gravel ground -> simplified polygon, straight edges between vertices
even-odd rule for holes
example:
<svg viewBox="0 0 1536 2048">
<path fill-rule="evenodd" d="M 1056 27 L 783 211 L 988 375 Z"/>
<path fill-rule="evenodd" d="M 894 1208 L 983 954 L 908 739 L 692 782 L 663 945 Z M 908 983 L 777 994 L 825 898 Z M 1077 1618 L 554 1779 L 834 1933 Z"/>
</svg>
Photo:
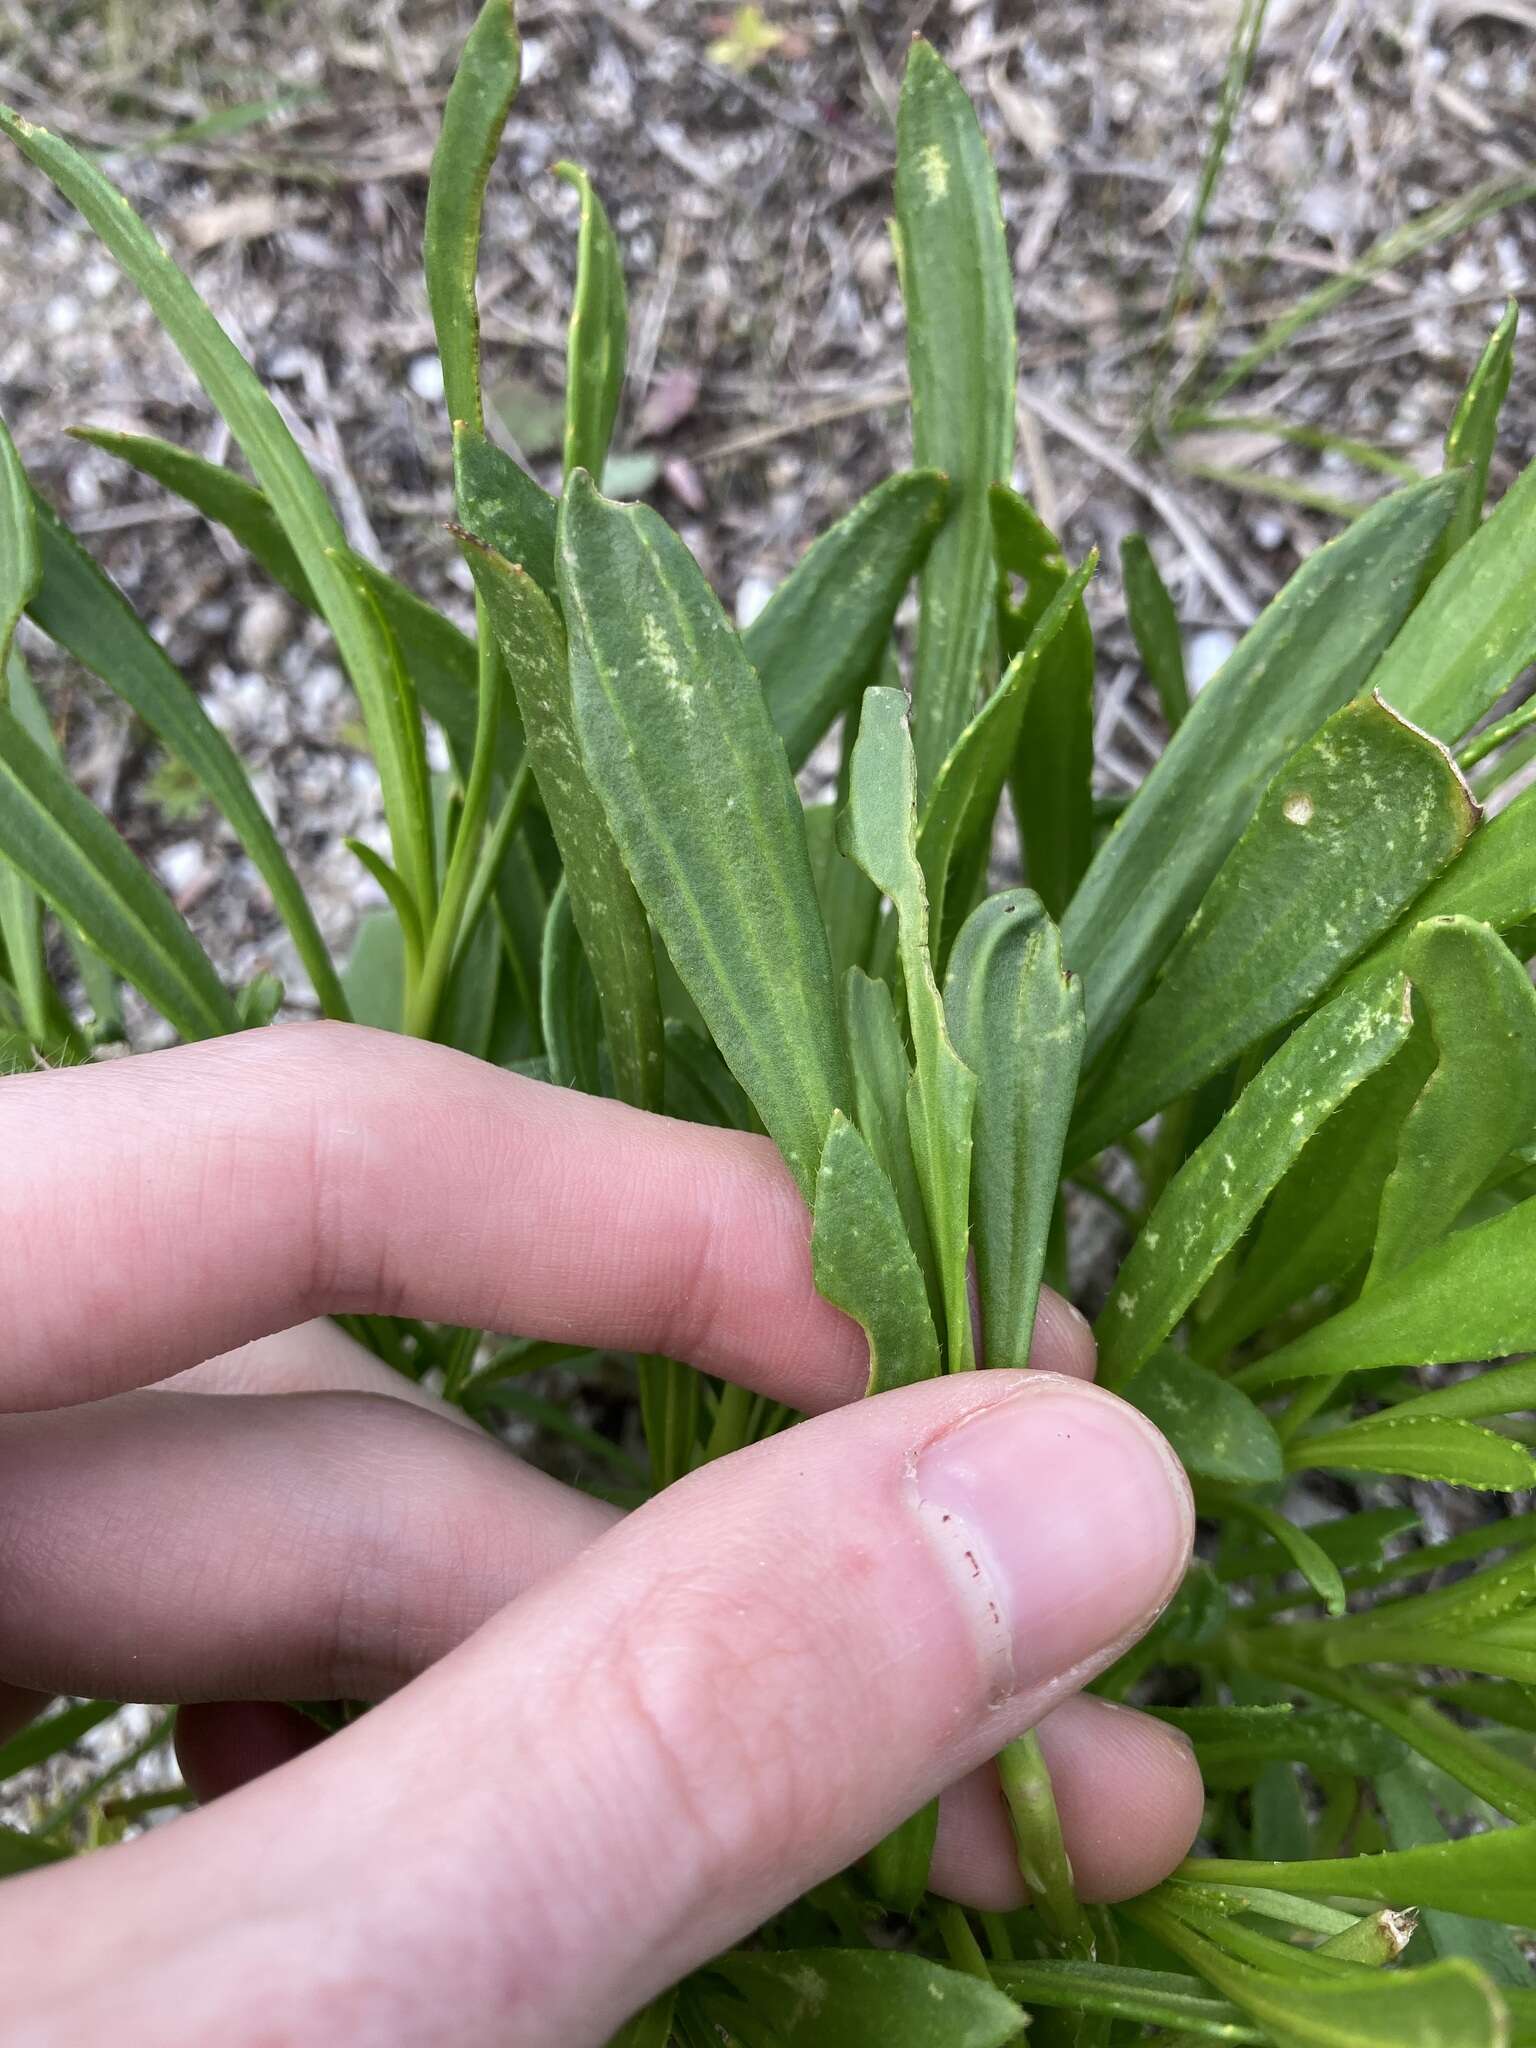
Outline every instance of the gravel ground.
<svg viewBox="0 0 1536 2048">
<path fill-rule="evenodd" d="M 1014 251 L 1021 339 L 1020 481 L 1077 556 L 1096 544 L 1106 561 L 1091 598 L 1101 648 L 1099 754 L 1105 789 L 1134 785 L 1162 742 L 1125 630 L 1114 562 L 1125 533 L 1146 530 L 1178 602 L 1195 678 L 1210 674 L 1253 612 L 1382 476 L 1275 435 L 1272 418 L 1356 437 L 1427 471 L 1462 383 L 1506 296 L 1536 297 L 1536 217 L 1525 199 L 1391 263 L 1381 242 L 1436 207 L 1465 205 L 1536 160 L 1530 0 L 1272 0 L 1249 92 L 1171 323 L 1163 327 L 1233 32 L 1233 0 L 967 0 L 767 6 L 787 42 L 746 73 L 709 54 L 722 24 L 682 0 L 549 0 L 524 6 L 525 84 L 489 194 L 483 294 L 489 378 L 504 433 L 548 481 L 574 255 L 573 194 L 547 173 L 566 155 L 591 167 L 618 229 L 632 291 L 631 383 L 618 444 L 740 616 L 757 606 L 817 530 L 908 457 L 902 323 L 888 238 L 895 93 L 905 41 L 920 26 L 969 84 L 995 146 Z M 0 0 L 0 95 L 99 152 L 255 362 L 332 491 L 352 541 L 467 622 L 467 581 L 448 537 L 449 453 L 419 265 L 425 177 L 443 97 L 471 10 L 466 2 L 117 0 L 71 12 Z M 37 480 L 98 552 L 242 752 L 338 950 L 375 895 L 342 840 L 382 840 L 377 779 L 358 743 L 356 706 L 320 630 L 249 574 L 235 547 L 63 430 L 80 421 L 160 434 L 224 460 L 229 442 L 133 292 L 35 175 L 0 164 L 0 405 Z M 300 1008 L 304 993 L 259 878 L 122 707 L 28 632 L 25 643 L 85 786 L 151 863 L 230 976 L 275 965 Z M 1171 433 L 1173 394 L 1201 387 L 1306 293 L 1373 273 L 1228 395 L 1223 409 L 1259 424 Z M 13 1786 L 6 1817 L 25 1821 L 143 1738 L 145 1709 L 129 1709 L 60 1766 Z M 1536 450 L 1536 407 L 1521 347 L 1494 482 L 1501 487 Z M 128 1781 L 149 1789 L 163 1755 Z"/>
</svg>

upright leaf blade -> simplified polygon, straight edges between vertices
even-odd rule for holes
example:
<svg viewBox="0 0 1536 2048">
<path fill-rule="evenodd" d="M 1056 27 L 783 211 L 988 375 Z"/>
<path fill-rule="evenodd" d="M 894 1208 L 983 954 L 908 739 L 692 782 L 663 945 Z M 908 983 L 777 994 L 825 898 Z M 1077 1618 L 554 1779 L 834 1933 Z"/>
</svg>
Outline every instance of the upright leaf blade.
<svg viewBox="0 0 1536 2048">
<path fill-rule="evenodd" d="M 917 852 L 915 760 L 901 691 L 874 687 L 866 692 L 851 767 L 848 807 L 843 820 L 844 850 L 893 903 L 916 1071 L 908 1095 L 908 1125 L 943 1294 L 948 1366 L 953 1371 L 975 1363 L 967 1274 L 969 1186 L 976 1080 L 951 1043 L 931 962 L 926 891 Z"/>
<path fill-rule="evenodd" d="M 1131 533 L 1121 543 L 1120 559 L 1128 622 L 1147 675 L 1153 684 L 1170 734 L 1176 732 L 1188 712 L 1190 701 L 1180 628 L 1174 607 L 1143 534 Z"/>
<path fill-rule="evenodd" d="M 430 797 L 423 736 L 415 705 L 376 610 L 346 566 L 350 552 L 338 519 L 271 400 L 250 367 L 176 264 L 125 199 L 90 161 L 58 138 L 0 106 L 0 128 L 82 214 L 109 252 L 140 290 L 234 435 L 305 568 L 359 698 L 379 768 L 383 800 L 395 849 L 395 862 L 425 915 L 435 896 Z"/>
<path fill-rule="evenodd" d="M 1301 1378 L 1388 1365 L 1423 1365 L 1502 1356 L 1536 1349 L 1536 1305 L 1529 1283 L 1532 1259 L 1536 1259 L 1536 1198 L 1528 1198 L 1509 1210 L 1440 1241 L 1335 1315 L 1241 1372 L 1239 1382 L 1251 1390 Z"/>
<path fill-rule="evenodd" d="M 1019 889 L 991 898 L 974 912 L 961 931 L 946 976 L 944 1006 L 956 1050 L 976 1076 L 972 1179 L 975 1249 L 984 1356 L 990 1365 L 1027 1364 L 1065 1136 L 1076 1085 L 1083 1035 L 1082 1001 L 1078 985 L 1061 968 L 1059 935 L 1034 894 Z"/>
<path fill-rule="evenodd" d="M 479 326 L 476 286 L 484 193 L 509 110 L 520 83 L 521 51 L 512 0 L 486 0 L 466 42 L 448 94 L 428 187 L 423 248 L 425 277 L 450 419 L 478 429 L 482 423 Z"/>
<path fill-rule="evenodd" d="M 963 88 L 925 41 L 913 43 L 902 87 L 897 143 L 896 216 L 898 260 L 907 321 L 915 462 L 951 479 L 950 517 L 924 563 L 913 697 L 919 787 L 924 793 L 971 714 L 980 683 L 988 638 L 989 545 L 987 491 L 1008 476 L 1013 440 L 1015 330 L 1012 283 L 995 173 L 977 117 Z"/>
<path fill-rule="evenodd" d="M 688 550 L 651 510 L 610 504 L 578 473 L 566 491 L 560 532 L 560 580 L 571 640 L 573 709 L 585 764 L 637 889 L 711 1034 L 809 1198 L 831 1113 L 850 1098 L 826 938 L 817 904 L 799 798 L 753 672 Z"/>
<path fill-rule="evenodd" d="M 1110 1385 L 1121 1385 L 1167 1336 L 1309 1138 L 1365 1078 L 1389 1059 L 1406 1038 L 1411 1022 L 1406 979 L 1399 974 L 1336 997 L 1305 1022 L 1263 1066 L 1222 1121 L 1173 1178 L 1130 1251 L 1097 1326 L 1103 1379 Z"/>
<path fill-rule="evenodd" d="M 515 460 L 476 429 L 460 425 L 454 432 L 455 488 L 459 518 L 466 528 L 528 573 L 548 597 L 555 598 L 557 588 L 555 553 L 558 504 Z"/>
<path fill-rule="evenodd" d="M 1518 301 L 1511 299 L 1484 349 L 1458 405 L 1446 438 L 1445 461 L 1446 470 L 1461 469 L 1467 478 L 1463 496 L 1449 524 L 1442 546 L 1447 557 L 1467 541 L 1481 522 L 1500 412 L 1509 388 L 1519 313 Z"/>
<path fill-rule="evenodd" d="M 1005 485 L 995 485 L 989 495 L 993 545 L 999 572 L 999 626 L 1004 655 L 1014 657 L 1025 651 L 1070 584 L 1077 584 L 1058 633 L 1043 654 L 1038 680 L 1023 710 L 1011 781 L 1027 876 L 1052 916 L 1060 919 L 1092 857 L 1092 797 L 1094 641 L 1080 587 L 1097 563 L 1097 553 L 1071 578 L 1060 543 L 1025 500 Z M 1012 601 L 1008 587 L 1015 576 L 1024 580 L 1027 592 L 1022 603 Z"/>
<path fill-rule="evenodd" d="M 1088 1018 L 1087 1058 L 1093 1059 L 1139 997 L 1245 827 L 1274 775 L 1324 719 L 1355 695 L 1415 601 L 1421 572 L 1461 489 L 1457 478 L 1438 478 L 1388 497 L 1307 561 L 1204 690 L 1093 862 L 1062 922 L 1067 963 L 1083 976 Z"/>
<path fill-rule="evenodd" d="M 1440 1908 L 1530 1928 L 1536 1925 L 1536 1823 L 1500 1829 L 1450 1842 L 1376 1854 L 1278 1864 L 1190 1858 L 1177 1871 L 1178 1878 L 1235 1885 L 1253 1884 L 1312 1897 L 1340 1896 L 1377 1901 L 1390 1906 Z"/>
<path fill-rule="evenodd" d="M 61 917 L 76 926 L 90 945 L 145 996 L 185 1038 L 198 1039 L 236 1029 L 235 1007 L 182 918 L 107 822 L 7 710 L 0 710 L 0 857 L 10 862 Z"/>
<path fill-rule="evenodd" d="M 1115 1050 L 1104 1086 L 1085 1105 L 1073 1142 L 1073 1156 L 1086 1156 L 1210 1077 L 1306 1007 L 1456 855 L 1475 826 L 1478 810 L 1448 754 L 1373 698 L 1345 705 L 1280 770 L 1169 956 L 1161 977 Z"/>
<path fill-rule="evenodd" d="M 857 1128 L 839 1111 L 834 1111 L 821 1157 L 813 1206 L 812 1269 L 818 1292 L 857 1321 L 868 1335 L 870 1354 L 869 1394 L 937 1375 L 942 1364 L 920 1265 L 908 1239 L 896 1193 Z"/>
<path fill-rule="evenodd" d="M 1536 654 L 1536 623 L 1525 595 L 1536 572 L 1536 467 L 1534 463 L 1520 476 L 1479 529 L 1453 553 L 1371 675 L 1370 686 L 1405 717 L 1445 742 L 1454 741 L 1480 718 Z M 1467 488 L 1460 475 L 1447 479 Z"/>
<path fill-rule="evenodd" d="M 34 621 L 119 696 L 190 770 L 232 828 L 268 888 L 326 1015 L 345 1019 L 349 1013 L 339 979 L 302 888 L 234 750 L 205 711 L 201 702 L 120 592 L 57 515 L 38 500 L 38 532 L 43 575 L 29 606 Z"/>
<path fill-rule="evenodd" d="M 1002 2048 L 1015 2038 L 1024 2020 L 1019 2008 L 992 1985 L 918 1956 L 890 1950 L 821 1948 L 795 1951 L 740 1951 L 718 1958 L 709 1968 L 746 2001 L 749 2012 L 758 2016 L 758 2032 L 740 2037 L 764 2048 L 769 2040 L 795 2043 L 795 2048 Z M 735 2003 L 721 2005 L 718 2015 L 735 2035 Z"/>
<path fill-rule="evenodd" d="M 792 770 L 798 771 L 837 716 L 853 710 L 887 643 L 900 601 L 942 527 L 949 498 L 948 480 L 934 470 L 915 469 L 885 480 L 813 543 L 741 636 L 747 658 L 759 676 L 772 720 L 784 741 Z"/>
<path fill-rule="evenodd" d="M 532 576 L 468 534 L 461 544 L 517 692 L 529 753 L 560 852 L 573 915 L 596 984 L 617 1089 L 622 1099 L 645 1109 L 660 1106 L 664 1048 L 650 927 L 613 833 L 605 807 L 593 787 L 578 737 L 571 658 L 557 613 Z"/>
<path fill-rule="evenodd" d="M 580 210 L 577 281 L 568 332 L 566 405 L 564 436 L 564 473 L 568 477 L 580 467 L 596 478 L 602 477 L 623 386 L 628 342 L 627 304 L 620 254 L 608 217 L 586 172 L 571 162 L 559 162 L 553 171 L 579 194 Z"/>
<path fill-rule="evenodd" d="M 1419 1002 L 1425 1003 L 1438 1051 L 1438 1064 L 1404 1122 L 1395 1165 L 1383 1188 L 1369 1286 L 1407 1263 L 1446 1233 L 1512 1145 L 1536 1136 L 1536 994 L 1523 967 L 1489 927 L 1464 919 L 1442 918 L 1418 925 L 1402 953 Z"/>
<path fill-rule="evenodd" d="M 5 699 L 5 677 L 14 631 L 41 580 L 42 567 L 38 549 L 30 485 L 5 422 L 0 418 L 0 703 Z"/>
</svg>

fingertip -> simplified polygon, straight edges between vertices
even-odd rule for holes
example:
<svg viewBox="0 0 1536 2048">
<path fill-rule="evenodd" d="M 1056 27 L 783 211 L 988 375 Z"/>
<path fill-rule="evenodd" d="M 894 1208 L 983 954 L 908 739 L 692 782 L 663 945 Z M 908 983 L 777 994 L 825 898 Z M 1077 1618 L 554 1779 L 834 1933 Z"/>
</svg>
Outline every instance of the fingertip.
<svg viewBox="0 0 1536 2048">
<path fill-rule="evenodd" d="M 1200 1831 L 1205 1792 L 1191 1747 L 1177 1731 L 1147 1715 L 1082 1694 L 1048 1716 L 1038 1727 L 1078 1893 L 1087 1903 L 1110 1903 L 1137 1895 L 1161 1881 L 1184 1859 Z M 971 1908 L 1009 1912 L 1025 1902 L 1008 1815 L 994 1766 L 986 1766 L 943 1793 L 931 1875 L 933 1889 Z"/>
<path fill-rule="evenodd" d="M 1050 1371 L 1081 1380 L 1093 1380 L 1096 1373 L 1096 1348 L 1090 1323 L 1074 1305 L 1051 1288 L 1042 1287 L 1039 1294 L 1029 1358 L 1030 1368 Z"/>
</svg>

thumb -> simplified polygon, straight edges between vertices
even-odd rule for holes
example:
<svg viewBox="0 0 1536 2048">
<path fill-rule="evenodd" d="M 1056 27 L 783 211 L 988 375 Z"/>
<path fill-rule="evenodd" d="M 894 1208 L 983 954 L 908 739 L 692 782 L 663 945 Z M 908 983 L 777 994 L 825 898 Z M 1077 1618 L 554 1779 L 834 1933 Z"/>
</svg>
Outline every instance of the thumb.
<svg viewBox="0 0 1536 2048">
<path fill-rule="evenodd" d="M 139 1895 L 150 1896 L 150 1858 L 202 1849 L 255 1895 L 210 1903 L 206 1886 L 182 1882 L 170 1922 L 194 1939 L 199 1916 L 236 1913 L 247 1930 L 307 1897 L 325 1900 L 325 2002 L 371 2018 L 396 2047 L 517 2041 L 521 2048 L 571 2048 L 604 2041 L 632 2009 L 863 1852 L 906 1815 L 997 1752 L 1144 1631 L 1180 1581 L 1193 1533 L 1189 1491 L 1166 1443 L 1134 1409 L 1091 1385 L 1046 1374 L 996 1371 L 924 1383 L 822 1416 L 702 1470 L 629 1518 L 349 1731 L 142 1845 Z M 283 2038 L 309 2044 L 313 2018 L 291 1950 L 279 1974 L 259 1969 L 265 2017 Z M 259 1869 L 232 1839 L 235 1829 L 263 1846 Z M 207 1980 L 188 1955 L 181 1983 Z"/>
</svg>

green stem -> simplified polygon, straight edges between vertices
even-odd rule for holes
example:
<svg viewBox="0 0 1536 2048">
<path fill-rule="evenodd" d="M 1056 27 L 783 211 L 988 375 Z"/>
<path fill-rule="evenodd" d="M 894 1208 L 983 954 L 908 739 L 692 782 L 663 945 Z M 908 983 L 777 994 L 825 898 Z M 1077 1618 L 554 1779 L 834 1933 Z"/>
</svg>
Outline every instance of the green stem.
<svg viewBox="0 0 1536 2048">
<path fill-rule="evenodd" d="M 706 1463 L 742 1448 L 752 1440 L 752 1425 L 756 1397 L 740 1386 L 730 1382 L 721 1392 L 700 1462 Z"/>
<path fill-rule="evenodd" d="M 526 753 L 516 769 L 499 813 L 487 837 L 474 871 L 466 898 L 452 965 L 457 969 L 485 911 L 499 871 L 534 790 L 531 766 Z"/>
<path fill-rule="evenodd" d="M 936 1923 L 950 1961 L 958 1969 L 991 1984 L 991 1973 L 965 1912 L 956 1904 L 945 1901 L 937 1905 L 935 1913 Z"/>
<path fill-rule="evenodd" d="M 1471 769 L 1512 738 L 1536 722 L 1536 696 L 1533 696 L 1515 710 L 1474 736 L 1456 755 L 1457 766 L 1464 772 Z"/>
<path fill-rule="evenodd" d="M 457 943 L 476 876 L 479 844 L 489 811 L 495 768 L 495 750 L 505 681 L 499 648 L 477 597 L 478 671 L 477 717 L 470 771 L 465 787 L 462 810 L 429 938 L 421 975 L 408 1005 L 405 1030 L 412 1036 L 431 1037 L 438 1010 L 454 959 Z"/>
<path fill-rule="evenodd" d="M 1032 1731 L 1008 1745 L 998 1759 L 998 1770 L 1013 1826 L 1019 1868 L 1032 1902 L 1059 1947 L 1067 1955 L 1091 1961 L 1097 1953 L 1093 1928 L 1076 1893 L 1047 1766 L 1036 1734 Z"/>
</svg>

